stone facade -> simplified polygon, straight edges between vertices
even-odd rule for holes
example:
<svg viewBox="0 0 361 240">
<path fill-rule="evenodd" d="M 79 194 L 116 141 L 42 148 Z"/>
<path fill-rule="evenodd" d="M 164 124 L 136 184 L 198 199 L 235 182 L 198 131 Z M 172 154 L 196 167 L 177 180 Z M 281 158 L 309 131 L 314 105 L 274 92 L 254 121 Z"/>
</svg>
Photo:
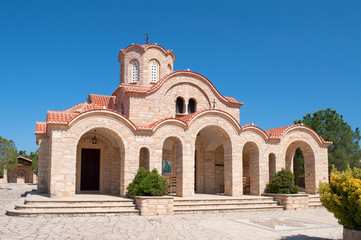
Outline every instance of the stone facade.
<svg viewBox="0 0 361 240">
<path fill-rule="evenodd" d="M 328 182 L 327 148 L 330 143 L 323 140 L 314 130 L 302 125 L 294 125 L 265 131 L 252 124 L 241 126 L 239 122 L 239 109 L 243 104 L 232 98 L 222 96 L 210 81 L 202 75 L 188 70 L 173 71 L 174 53 L 155 44 L 143 45 L 134 45 L 120 51 L 118 60 L 121 64 L 120 85 L 111 96 L 89 95 L 88 101 L 77 105 L 67 110 L 57 112 L 49 111 L 46 122 L 37 122 L 36 128 L 37 142 L 39 146 L 39 178 L 38 191 L 47 193 L 52 197 L 65 197 L 88 191 L 83 190 L 80 182 L 93 181 L 86 167 L 97 168 L 95 184 L 90 192 L 105 194 L 127 195 L 126 187 L 133 179 L 140 166 L 151 169 L 155 168 L 165 177 L 174 178 L 176 183 L 175 192 L 177 196 L 190 196 L 196 193 L 223 194 L 233 196 L 243 195 L 243 178 L 249 178 L 251 195 L 262 195 L 271 176 L 282 168 L 293 170 L 293 156 L 297 148 L 301 149 L 305 158 L 305 192 L 314 194 L 320 181 Z M 89 149 L 99 149 L 99 157 L 91 157 L 87 160 L 83 152 Z M 156 82 L 151 82 L 150 74 L 156 73 Z M 157 68 L 150 69 L 152 62 L 156 62 Z M 131 65 L 136 61 L 138 65 L 136 69 Z M 165 169 L 165 164 L 170 164 L 170 169 Z"/>
</svg>

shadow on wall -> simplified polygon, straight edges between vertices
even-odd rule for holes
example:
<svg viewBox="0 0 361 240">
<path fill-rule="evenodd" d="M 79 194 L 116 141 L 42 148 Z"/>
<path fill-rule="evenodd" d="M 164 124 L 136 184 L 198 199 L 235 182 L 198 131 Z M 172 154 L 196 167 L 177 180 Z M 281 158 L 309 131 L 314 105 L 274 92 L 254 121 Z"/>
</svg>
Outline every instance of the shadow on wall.
<svg viewBox="0 0 361 240">
<path fill-rule="evenodd" d="M 306 235 L 298 234 L 300 235 L 286 236 L 279 239 L 283 240 L 328 240 L 328 238 L 311 237 Z"/>
</svg>

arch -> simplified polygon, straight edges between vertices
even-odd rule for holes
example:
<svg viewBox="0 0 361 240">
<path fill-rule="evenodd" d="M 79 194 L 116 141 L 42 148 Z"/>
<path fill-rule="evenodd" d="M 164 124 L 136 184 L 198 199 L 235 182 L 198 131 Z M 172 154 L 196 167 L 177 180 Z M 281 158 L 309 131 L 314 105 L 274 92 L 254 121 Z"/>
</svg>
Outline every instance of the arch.
<svg viewBox="0 0 361 240">
<path fill-rule="evenodd" d="M 198 90 L 199 92 L 197 95 L 198 98 L 201 97 L 205 98 L 204 99 L 207 103 L 207 108 L 211 108 L 212 102 L 211 104 L 211 100 L 208 95 L 205 91 L 204 89 L 200 88 L 201 87 L 191 82 L 180 82 L 182 83 L 177 83 L 173 84 L 167 88 L 166 89 L 164 95 L 165 97 L 175 88 L 179 87 L 190 86 Z"/>
<path fill-rule="evenodd" d="M 139 152 L 139 167 L 143 167 L 143 168 L 148 170 L 150 169 L 149 164 L 150 164 L 149 160 L 150 154 L 149 149 L 146 147 L 142 147 Z"/>
<path fill-rule="evenodd" d="M 177 97 L 176 102 L 176 114 L 181 114 L 185 112 L 185 109 L 184 104 L 185 106 L 184 99 L 181 97 Z"/>
<path fill-rule="evenodd" d="M 138 82 L 139 78 L 139 64 L 137 60 L 132 60 L 131 65 L 131 82 Z"/>
<path fill-rule="evenodd" d="M 26 176 L 25 170 L 21 169 L 17 171 L 16 176 L 16 177 L 25 178 Z"/>
<path fill-rule="evenodd" d="M 135 132 L 137 129 L 133 122 L 128 119 L 124 116 L 117 112 L 111 110 L 107 110 L 103 109 L 102 110 L 96 109 L 94 110 L 89 110 L 81 113 L 72 119 L 68 124 L 71 129 L 74 126 L 78 123 L 87 118 L 90 118 L 94 116 L 100 116 L 104 117 L 106 116 L 110 118 L 108 119 L 113 119 L 118 122 L 125 125 L 130 131 Z M 92 127 L 87 128 L 82 134 L 94 128 Z"/>
<path fill-rule="evenodd" d="M 197 111 L 197 103 L 195 99 L 194 98 L 190 98 L 188 102 L 188 114 L 189 114 L 193 113 Z"/>
<path fill-rule="evenodd" d="M 169 63 L 167 66 L 167 70 L 166 74 L 168 74 L 172 72 L 172 67 Z"/>
<path fill-rule="evenodd" d="M 259 195 L 261 194 L 260 187 L 260 179 L 259 158 L 259 148 L 256 143 L 250 141 L 245 144 L 243 148 L 242 154 L 243 176 L 246 181 L 243 181 L 247 183 L 244 187 L 243 192 L 245 194 L 255 195 Z M 247 186 L 249 181 L 249 189 L 248 191 Z"/>
<path fill-rule="evenodd" d="M 184 189 L 183 188 L 183 150 L 182 143 L 179 138 L 174 136 L 170 136 L 165 139 L 163 143 L 162 152 L 162 173 L 161 173 L 163 177 L 167 178 L 170 187 L 169 191 L 172 195 L 174 193 L 178 196 L 183 196 Z"/>
<path fill-rule="evenodd" d="M 195 144 L 195 151 L 194 155 L 195 163 L 194 176 L 195 190 L 197 193 L 220 194 L 232 195 L 232 178 L 231 174 L 232 170 L 232 146 L 230 137 L 226 131 L 222 127 L 214 125 L 210 125 L 201 129 L 197 134 Z"/>
<path fill-rule="evenodd" d="M 198 79 L 209 87 L 210 91 L 212 91 L 219 100 L 226 104 L 232 105 L 235 106 L 239 106 L 239 107 L 243 105 L 243 104 L 244 103 L 231 101 L 228 97 L 228 99 L 219 93 L 219 92 L 215 87 L 207 78 L 200 74 L 192 71 L 186 70 L 177 70 L 179 71 L 174 71 L 160 79 L 157 83 L 147 90 L 142 92 L 141 94 L 148 95 L 153 93 L 157 91 L 167 82 L 178 76 L 187 76 L 192 77 Z M 185 78 L 184 83 L 186 82 L 189 83 L 194 81 L 189 81 L 187 82 Z M 129 91 L 130 94 L 133 91 Z M 138 92 L 133 92 L 136 93 Z"/>
<path fill-rule="evenodd" d="M 305 189 L 305 172 L 304 165 L 305 167 L 304 161 L 304 157 L 301 149 L 299 148 L 297 148 L 293 157 L 293 171 L 295 178 L 295 184 L 299 186 L 301 190 L 302 189 Z"/>
<path fill-rule="evenodd" d="M 269 156 L 269 182 L 271 182 L 275 173 L 276 173 L 276 157 L 274 153 L 270 153 Z"/>
<path fill-rule="evenodd" d="M 286 169 L 292 171 L 293 173 L 293 161 L 296 150 L 299 148 L 302 152 L 304 159 L 305 184 L 305 192 L 311 194 L 316 194 L 316 177 L 315 170 L 316 172 L 315 165 L 315 156 L 314 152 L 312 148 L 309 144 L 304 141 L 293 141 L 287 148 L 285 158 L 285 163 Z"/>
<path fill-rule="evenodd" d="M 159 72 L 159 63 L 157 61 L 153 60 L 150 63 L 150 82 L 153 83 L 157 82 L 158 80 L 159 74 L 158 70 Z"/>
<path fill-rule="evenodd" d="M 82 134 L 81 135 L 77 143 L 76 164 L 76 193 L 84 193 L 88 192 L 106 194 L 121 194 L 122 177 L 121 174 L 124 170 L 124 146 L 121 137 L 111 129 L 98 127 L 100 128 L 93 128 Z"/>
</svg>

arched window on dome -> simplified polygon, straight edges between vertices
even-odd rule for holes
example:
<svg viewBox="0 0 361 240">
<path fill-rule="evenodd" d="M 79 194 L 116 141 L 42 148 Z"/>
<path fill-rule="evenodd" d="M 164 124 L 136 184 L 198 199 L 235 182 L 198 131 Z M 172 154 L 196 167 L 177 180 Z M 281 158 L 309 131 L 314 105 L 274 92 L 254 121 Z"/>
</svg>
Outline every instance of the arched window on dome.
<svg viewBox="0 0 361 240">
<path fill-rule="evenodd" d="M 132 82 L 138 82 L 138 78 L 139 66 L 138 61 L 137 63 L 136 61 L 132 63 Z"/>
<path fill-rule="evenodd" d="M 171 66 L 172 65 L 168 64 L 167 69 L 167 74 L 168 74 L 172 71 Z"/>
<path fill-rule="evenodd" d="M 189 114 L 193 113 L 197 111 L 196 108 L 196 100 L 192 98 L 190 100 L 189 98 L 188 107 L 188 112 Z"/>
<path fill-rule="evenodd" d="M 154 83 L 157 82 L 158 78 L 158 64 L 154 61 L 152 61 L 150 65 L 150 82 Z"/>
<path fill-rule="evenodd" d="M 179 114 L 184 113 L 184 99 L 182 97 L 178 97 L 176 100 L 176 114 Z"/>
</svg>

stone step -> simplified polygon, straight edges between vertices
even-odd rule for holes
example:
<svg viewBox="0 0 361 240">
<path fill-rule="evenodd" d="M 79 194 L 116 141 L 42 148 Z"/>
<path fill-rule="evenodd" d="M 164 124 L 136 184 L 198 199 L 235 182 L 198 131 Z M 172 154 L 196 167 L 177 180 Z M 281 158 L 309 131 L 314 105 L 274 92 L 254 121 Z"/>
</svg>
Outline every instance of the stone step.
<svg viewBox="0 0 361 240">
<path fill-rule="evenodd" d="M 134 210 L 112 209 L 99 209 L 93 210 L 95 209 L 72 210 L 68 210 L 70 209 L 64 210 L 52 209 L 50 210 L 41 210 L 37 211 L 21 210 L 8 210 L 6 214 L 10 216 L 29 217 L 33 217 L 42 216 L 49 217 L 70 216 L 74 217 L 85 216 L 95 216 L 114 215 L 118 216 L 119 215 L 123 216 L 132 215 L 139 215 L 139 210 Z"/>
<path fill-rule="evenodd" d="M 244 211 L 255 211 L 274 210 L 283 210 L 283 206 L 273 205 L 271 206 L 247 206 L 227 207 L 207 208 L 174 208 L 173 210 L 175 214 L 198 213 L 205 213 L 224 212 Z"/>
<path fill-rule="evenodd" d="M 93 204 L 75 204 L 71 205 L 63 204 L 57 204 L 55 205 L 16 205 L 15 208 L 17 210 L 37 211 L 48 210 L 72 210 L 72 211 L 88 209 L 94 210 L 101 209 L 108 209 L 117 210 L 115 209 L 124 210 L 132 210 L 136 209 L 136 205 L 134 204 L 123 204 L 113 205 Z"/>
<path fill-rule="evenodd" d="M 79 204 L 85 204 L 83 203 L 90 204 L 97 204 L 106 205 L 113 204 L 117 204 L 126 203 L 124 204 L 134 203 L 134 200 L 130 199 L 109 200 L 100 200 L 102 199 L 96 200 L 63 200 L 50 199 L 46 200 L 25 200 L 24 204 L 25 203 L 27 205 L 45 205 L 64 204 L 68 205 Z"/>
<path fill-rule="evenodd" d="M 265 201 L 265 202 L 274 200 L 273 197 L 256 197 L 252 198 L 207 198 L 183 198 L 185 199 L 179 198 L 174 198 L 174 203 L 182 202 L 183 203 L 200 203 L 198 202 L 207 203 L 218 203 L 216 202 L 225 203 L 233 203 L 250 202 L 254 202 Z"/>
<path fill-rule="evenodd" d="M 183 203 L 182 201 L 181 203 L 175 202 L 174 204 L 174 208 L 182 208 L 186 207 L 190 208 L 209 207 L 223 207 L 230 206 L 228 207 L 237 206 L 277 206 L 279 202 L 275 201 L 250 201 L 246 202 L 195 202 L 190 203 L 188 202 Z"/>
<path fill-rule="evenodd" d="M 322 203 L 320 202 L 318 203 L 309 203 L 309 208 L 312 208 L 323 207 Z"/>
</svg>

